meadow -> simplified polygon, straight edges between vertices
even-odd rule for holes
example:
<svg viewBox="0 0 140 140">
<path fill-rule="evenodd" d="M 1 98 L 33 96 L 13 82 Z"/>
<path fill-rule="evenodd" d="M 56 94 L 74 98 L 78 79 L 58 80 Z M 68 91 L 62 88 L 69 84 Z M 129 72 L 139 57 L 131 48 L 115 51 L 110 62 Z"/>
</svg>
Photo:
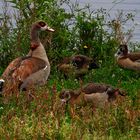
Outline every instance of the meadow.
<svg viewBox="0 0 140 140">
<path fill-rule="evenodd" d="M 63 0 L 59 2 L 52 0 L 47 1 L 42 0 L 38 1 L 30 0 L 22 0 L 20 1 L 10 0 L 14 7 L 18 12 L 13 14 L 14 20 L 9 16 L 5 7 L 2 18 L 0 22 L 0 76 L 11 60 L 19 56 L 27 54 L 30 42 L 29 35 L 30 27 L 33 22 L 40 19 L 44 20 L 56 30 L 54 34 L 41 33 L 42 43 L 45 45 L 47 54 L 51 65 L 51 73 L 49 77 L 48 82 L 45 86 L 36 88 L 31 91 L 32 95 L 32 100 L 28 92 L 11 94 L 5 97 L 0 97 L 0 139 L 5 140 L 16 140 L 23 139 L 30 140 L 30 139 L 63 140 L 140 140 L 140 91 L 139 87 L 140 83 L 140 73 L 125 69 L 120 68 L 116 63 L 114 55 L 120 43 L 124 41 L 124 37 L 128 36 L 128 44 L 132 51 L 137 50 L 140 46 L 140 44 L 132 43 L 130 38 L 131 30 L 125 33 L 112 21 L 106 21 L 106 11 L 102 9 L 95 11 L 91 11 L 89 5 L 81 8 L 76 5 L 71 5 L 68 0 Z M 99 109 L 98 108 L 93 112 L 91 106 L 79 107 L 75 107 L 75 116 L 71 118 L 69 105 L 64 107 L 60 106 L 59 94 L 62 89 L 69 88 L 75 89 L 81 87 L 81 81 L 77 80 L 72 77 L 65 79 L 63 75 L 57 70 L 57 66 L 63 57 L 74 55 L 75 54 L 84 54 L 94 58 L 99 65 L 99 68 L 91 71 L 83 77 L 82 84 L 85 84 L 89 82 L 104 83 L 120 88 L 126 92 L 126 96 L 122 97 L 119 96 L 115 102 L 109 108 Z M 123 25 L 128 21 L 133 20 L 133 15 L 131 13 L 125 14 L 121 11 L 115 19 Z M 67 4 L 71 10 L 68 14 L 61 6 L 62 4 Z M 105 31 L 104 25 L 110 28 L 112 32 Z M 15 21 L 13 25 L 12 19 Z M 88 46 L 85 50 L 84 46 Z"/>
</svg>

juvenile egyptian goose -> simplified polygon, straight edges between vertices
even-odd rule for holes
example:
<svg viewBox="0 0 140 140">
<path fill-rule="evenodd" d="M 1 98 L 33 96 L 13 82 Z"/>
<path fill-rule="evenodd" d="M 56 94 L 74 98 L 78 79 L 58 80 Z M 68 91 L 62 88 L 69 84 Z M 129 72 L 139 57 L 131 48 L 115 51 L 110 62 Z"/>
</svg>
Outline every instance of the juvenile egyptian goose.
<svg viewBox="0 0 140 140">
<path fill-rule="evenodd" d="M 2 75 L 2 80 L 1 78 L 0 83 L 2 88 L 3 84 L 4 83 L 4 85 L 9 83 L 11 82 L 14 86 L 14 84 L 16 85 L 23 90 L 32 85 L 32 86 L 38 84 L 40 85 L 45 84 L 46 80 L 47 80 L 50 73 L 50 64 L 43 45 L 42 44 L 39 38 L 39 31 L 45 31 L 54 32 L 54 29 L 50 28 L 44 21 L 37 21 L 39 22 L 35 22 L 32 26 L 30 34 L 31 39 L 31 43 L 30 50 L 27 56 L 20 57 L 13 60 L 8 66 Z M 5 81 L 5 84 L 4 82 Z"/>
<path fill-rule="evenodd" d="M 120 46 L 116 54 L 115 55 L 117 62 L 118 65 L 123 68 L 129 69 L 131 70 L 140 71 L 140 52 L 136 52 L 130 53 L 128 51 L 127 45 L 120 45 Z"/>
<path fill-rule="evenodd" d="M 75 55 L 73 56 L 64 58 L 60 64 L 58 66 L 58 70 L 63 73 L 65 77 L 72 76 L 76 78 L 80 78 L 86 74 L 86 72 L 87 74 L 89 70 L 93 69 L 98 68 L 98 66 L 93 60 L 93 59 L 84 55 Z"/>
<path fill-rule="evenodd" d="M 105 107 L 106 103 L 109 103 L 115 100 L 116 99 L 118 94 L 124 96 L 123 92 L 122 92 L 118 89 L 108 85 L 96 83 L 89 83 L 82 88 L 83 89 L 71 90 L 62 90 L 59 96 L 63 104 L 64 103 L 70 103 L 71 106 L 75 105 L 74 104 L 79 105 L 88 104 L 86 103 L 90 103 L 94 106 L 92 107 Z"/>
</svg>

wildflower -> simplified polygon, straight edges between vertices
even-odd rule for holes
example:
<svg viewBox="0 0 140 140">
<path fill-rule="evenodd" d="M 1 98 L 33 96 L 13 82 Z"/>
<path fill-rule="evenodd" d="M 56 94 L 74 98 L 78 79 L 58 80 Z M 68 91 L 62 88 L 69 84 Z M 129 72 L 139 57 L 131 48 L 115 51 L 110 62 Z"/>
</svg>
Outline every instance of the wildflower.
<svg viewBox="0 0 140 140">
<path fill-rule="evenodd" d="M 0 110 L 3 110 L 5 108 L 1 107 L 0 106 Z"/>
<path fill-rule="evenodd" d="M 115 74 L 112 74 L 112 78 L 116 77 L 115 76 Z"/>
<path fill-rule="evenodd" d="M 79 49 L 76 47 L 74 47 L 73 50 L 75 50 L 75 51 Z"/>
<path fill-rule="evenodd" d="M 87 49 L 89 47 L 85 45 L 83 48 Z"/>
</svg>

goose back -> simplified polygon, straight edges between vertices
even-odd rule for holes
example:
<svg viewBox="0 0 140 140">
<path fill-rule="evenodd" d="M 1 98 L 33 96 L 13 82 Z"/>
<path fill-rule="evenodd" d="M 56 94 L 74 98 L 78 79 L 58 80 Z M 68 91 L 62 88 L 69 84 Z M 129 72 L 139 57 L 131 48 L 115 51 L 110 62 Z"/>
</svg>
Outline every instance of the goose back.
<svg viewBox="0 0 140 140">
<path fill-rule="evenodd" d="M 136 61 L 132 61 L 131 59 L 127 58 L 125 59 L 119 59 L 117 62 L 120 67 L 132 70 L 139 71 L 140 71 L 140 62 Z"/>
<path fill-rule="evenodd" d="M 107 90 L 109 86 L 104 84 L 93 83 L 89 83 L 83 87 L 82 91 L 86 94 L 100 93 L 102 93 L 106 91 L 107 91 Z"/>
</svg>

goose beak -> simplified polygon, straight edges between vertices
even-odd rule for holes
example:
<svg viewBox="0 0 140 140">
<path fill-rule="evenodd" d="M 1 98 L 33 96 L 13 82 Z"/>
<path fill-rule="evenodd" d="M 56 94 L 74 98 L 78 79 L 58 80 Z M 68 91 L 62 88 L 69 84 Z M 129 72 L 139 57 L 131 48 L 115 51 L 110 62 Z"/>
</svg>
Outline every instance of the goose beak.
<svg viewBox="0 0 140 140">
<path fill-rule="evenodd" d="M 50 27 L 47 25 L 43 26 L 45 27 L 41 27 L 41 30 L 44 31 L 54 32 L 55 30 Z"/>
<path fill-rule="evenodd" d="M 65 99 L 61 99 L 61 102 L 65 104 L 66 102 L 66 100 Z"/>
<path fill-rule="evenodd" d="M 55 30 L 48 26 L 46 28 L 47 31 L 54 32 Z"/>
<path fill-rule="evenodd" d="M 59 100 L 61 101 L 61 106 L 67 105 L 66 104 L 66 100 L 64 99 Z"/>
</svg>

